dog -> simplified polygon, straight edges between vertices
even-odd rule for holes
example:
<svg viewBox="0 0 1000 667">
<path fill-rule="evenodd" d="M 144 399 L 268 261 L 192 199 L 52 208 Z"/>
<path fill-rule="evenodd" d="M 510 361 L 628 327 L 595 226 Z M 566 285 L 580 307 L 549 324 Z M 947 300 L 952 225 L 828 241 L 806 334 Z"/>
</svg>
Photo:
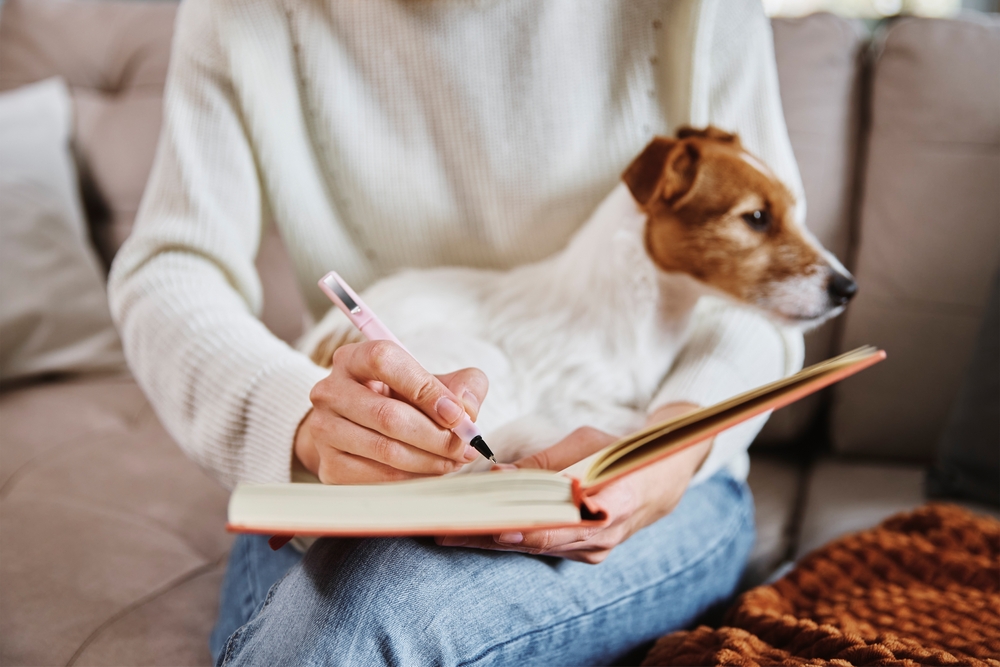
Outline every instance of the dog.
<svg viewBox="0 0 1000 667">
<path fill-rule="evenodd" d="M 745 150 L 737 136 L 711 126 L 703 129 L 681 128 L 674 138 L 655 137 L 623 172 L 622 180 L 560 252 L 542 261 L 502 271 L 456 267 L 404 271 L 373 284 L 361 296 L 429 372 L 440 374 L 473 365 L 485 372 L 491 385 L 477 422 L 500 463 L 511 462 L 550 446 L 583 424 L 620 436 L 643 426 L 650 402 L 686 341 L 694 307 L 702 295 L 713 294 L 758 311 L 784 325 L 808 329 L 840 313 L 857 290 L 853 276 L 794 219 L 795 198 L 768 167 Z M 333 308 L 297 345 L 319 365 L 329 367 L 337 347 L 364 339 L 339 309 Z M 484 460 L 466 466 L 461 472 L 489 468 Z"/>
</svg>

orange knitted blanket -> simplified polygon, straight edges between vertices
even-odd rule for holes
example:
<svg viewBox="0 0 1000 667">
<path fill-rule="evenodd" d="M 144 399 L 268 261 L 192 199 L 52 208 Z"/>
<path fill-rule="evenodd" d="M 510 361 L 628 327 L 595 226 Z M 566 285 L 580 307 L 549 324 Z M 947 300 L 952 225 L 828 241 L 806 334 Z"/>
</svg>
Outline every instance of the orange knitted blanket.
<svg viewBox="0 0 1000 667">
<path fill-rule="evenodd" d="M 896 515 L 875 528 L 838 539 L 803 558 L 793 570 L 773 584 L 753 588 L 738 598 L 718 630 L 703 626 L 690 631 L 675 632 L 658 640 L 642 665 L 927 665 L 1000 665 L 1000 521 L 972 514 L 955 506 L 931 504 L 910 513 Z"/>
</svg>

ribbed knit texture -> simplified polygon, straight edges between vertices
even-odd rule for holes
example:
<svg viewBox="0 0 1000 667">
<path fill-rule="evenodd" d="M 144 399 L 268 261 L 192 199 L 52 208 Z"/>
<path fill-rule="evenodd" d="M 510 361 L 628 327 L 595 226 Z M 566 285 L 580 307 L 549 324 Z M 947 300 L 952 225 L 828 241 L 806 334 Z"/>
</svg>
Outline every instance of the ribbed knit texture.
<svg viewBox="0 0 1000 667">
<path fill-rule="evenodd" d="M 133 234 L 117 256 L 110 280 L 111 305 L 133 370 L 167 428 L 188 453 L 230 486 L 239 481 L 288 481 L 294 432 L 310 406 L 307 393 L 325 373 L 272 335 L 258 322 L 263 293 L 253 264 L 264 224 L 271 219 L 280 231 L 311 313 L 318 318 L 329 306 L 314 281 L 334 268 L 358 289 L 402 267 L 454 264 L 504 268 L 550 255 L 561 247 L 618 180 L 620 172 L 654 134 L 670 134 L 678 125 L 714 123 L 735 132 L 798 193 L 802 192 L 781 111 L 769 24 L 756 2 L 608 0 L 366 0 L 362 2 L 251 0 L 186 0 L 179 13 L 159 151 Z M 801 364 L 801 339 L 748 312 L 716 303 L 700 308 L 694 341 L 682 354 L 656 403 L 687 399 L 706 404 L 778 377 Z M 720 438 L 699 479 L 726 465 L 745 475 L 747 446 L 759 423 Z"/>
</svg>

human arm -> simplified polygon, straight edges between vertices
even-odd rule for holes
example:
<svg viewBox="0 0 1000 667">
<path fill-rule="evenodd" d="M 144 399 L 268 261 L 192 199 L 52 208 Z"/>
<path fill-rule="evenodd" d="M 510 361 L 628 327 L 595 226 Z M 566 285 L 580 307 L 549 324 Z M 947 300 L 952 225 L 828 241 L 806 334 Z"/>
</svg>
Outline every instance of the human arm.
<svg viewBox="0 0 1000 667">
<path fill-rule="evenodd" d="M 187 454 L 231 487 L 238 482 L 281 482 L 290 480 L 295 435 L 327 412 L 329 401 L 314 409 L 311 391 L 321 400 L 329 394 L 331 374 L 272 335 L 257 319 L 262 306 L 261 286 L 254 263 L 269 202 L 266 169 L 261 166 L 260 145 L 260 125 L 247 113 L 228 61 L 231 52 L 222 41 L 221 3 L 192 0 L 181 5 L 164 107 L 165 115 L 156 160 L 132 236 L 118 254 L 110 277 L 109 297 L 132 370 L 166 428 Z M 446 430 L 447 420 L 436 422 L 427 412 L 443 394 L 460 401 L 463 383 L 482 393 L 486 385 L 470 381 L 468 372 L 437 379 L 424 373 L 416 383 L 416 363 L 405 359 L 381 370 L 380 380 L 405 392 L 407 387 L 420 392 L 422 415 L 407 414 L 425 431 L 433 430 L 453 458 L 464 452 Z M 395 406 L 379 409 L 382 417 L 409 407 L 397 396 L 382 396 Z M 296 187 L 310 180 L 309 165 L 298 165 Z M 365 406 L 358 403 L 348 417 L 362 423 Z M 404 445 L 383 439 L 386 458 Z M 321 445 L 330 434 L 320 427 L 317 439 Z M 335 236 L 338 226 L 331 218 L 328 233 Z M 415 474 L 436 472 L 419 466 Z M 375 354 L 372 363 L 387 356 Z"/>
<path fill-rule="evenodd" d="M 256 317 L 262 307 L 262 290 L 254 265 L 264 218 L 265 203 L 250 142 L 217 33 L 216 18 L 210 2 L 190 2 L 180 8 L 164 107 L 164 118 L 156 159 L 132 234 L 117 255 L 109 280 L 109 299 L 133 373 L 168 431 L 188 455 L 230 487 L 239 481 L 287 481 L 290 471 L 292 435 L 309 407 L 308 390 L 327 373 L 271 334 Z"/>
</svg>

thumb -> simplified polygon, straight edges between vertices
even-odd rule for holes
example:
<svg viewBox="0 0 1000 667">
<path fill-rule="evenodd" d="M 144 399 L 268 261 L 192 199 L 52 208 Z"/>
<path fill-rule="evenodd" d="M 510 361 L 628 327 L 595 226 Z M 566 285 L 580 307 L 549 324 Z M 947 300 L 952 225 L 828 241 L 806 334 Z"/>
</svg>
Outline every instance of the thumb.
<svg viewBox="0 0 1000 667">
<path fill-rule="evenodd" d="M 562 470 L 579 461 L 599 451 L 616 440 L 615 436 L 591 427 L 583 427 L 577 429 L 565 438 L 548 448 L 514 463 L 518 468 L 532 468 L 557 471 Z"/>
</svg>

